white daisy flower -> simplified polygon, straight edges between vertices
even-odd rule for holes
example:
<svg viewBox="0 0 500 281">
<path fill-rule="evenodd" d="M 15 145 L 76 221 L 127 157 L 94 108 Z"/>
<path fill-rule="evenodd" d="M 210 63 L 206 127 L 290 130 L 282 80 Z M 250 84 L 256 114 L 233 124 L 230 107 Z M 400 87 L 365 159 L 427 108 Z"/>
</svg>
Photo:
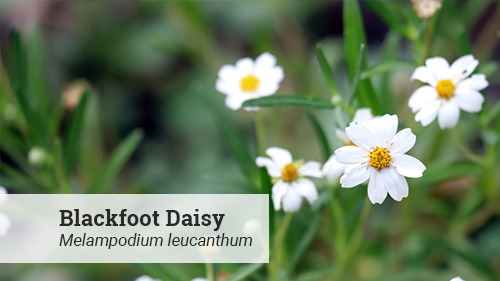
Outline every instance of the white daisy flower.
<svg viewBox="0 0 500 281">
<path fill-rule="evenodd" d="M 225 65 L 218 71 L 218 79 L 216 83 L 216 89 L 220 92 L 226 95 L 226 106 L 233 110 L 238 110 L 244 101 L 274 94 L 278 89 L 281 82 L 284 78 L 284 73 L 282 67 L 276 65 L 276 58 L 268 52 L 262 54 L 254 61 L 249 58 L 244 58 L 237 61 L 235 66 L 231 65 Z M 257 107 L 247 107 L 246 110 L 257 110 Z"/>
<path fill-rule="evenodd" d="M 304 196 L 311 205 L 318 199 L 318 194 L 314 182 L 304 177 L 311 177 L 320 178 L 323 176 L 320 169 L 320 163 L 313 161 L 309 161 L 303 164 L 299 161 L 294 162 L 291 153 L 287 150 L 275 147 L 271 147 L 266 150 L 266 154 L 272 158 L 259 157 L 255 160 L 258 167 L 266 167 L 269 175 L 276 181 L 272 189 L 272 197 L 276 211 L 281 210 L 281 201 L 283 201 L 283 210 L 286 212 L 294 212 L 299 210 Z"/>
<path fill-rule="evenodd" d="M 441 0 L 412 0 L 413 6 L 419 17 L 422 18 L 426 19 L 432 16 L 442 7 Z"/>
<path fill-rule="evenodd" d="M 472 55 L 467 55 L 458 59 L 450 66 L 446 60 L 440 57 L 430 58 L 426 60 L 426 66 L 420 66 L 414 72 L 411 79 L 416 79 L 428 84 L 419 88 L 414 92 L 409 101 L 409 106 L 413 112 L 418 112 L 415 116 L 415 120 L 422 123 L 423 126 L 427 126 L 437 117 L 440 128 L 442 129 L 455 127 L 458 122 L 460 113 L 460 109 L 470 113 L 479 112 L 482 108 L 484 97 L 479 92 L 487 87 L 488 83 L 484 74 L 476 74 L 468 78 L 475 69 L 479 63 Z"/>
<path fill-rule="evenodd" d="M 346 130 L 348 137 L 357 146 L 345 146 L 340 148 L 335 151 L 337 161 L 343 164 L 354 166 L 341 177 L 340 182 L 342 187 L 347 188 L 353 187 L 368 181 L 368 197 L 373 204 L 377 203 L 381 204 L 385 199 L 388 192 L 394 200 L 399 201 L 408 196 L 409 191 L 407 182 L 405 177 L 416 178 L 421 177 L 423 172 L 426 168 L 419 160 L 411 156 L 404 154 L 414 146 L 417 137 L 411 131 L 411 129 L 405 129 L 396 134 L 398 123 L 398 117 L 395 115 L 384 115 L 375 123 L 372 131 L 364 125 L 353 122 Z"/>
<path fill-rule="evenodd" d="M 155 279 L 151 277 L 146 275 L 143 275 L 134 280 L 137 281 L 161 281 L 163 280 L 157 279 Z"/>
<path fill-rule="evenodd" d="M 463 279 L 459 277 L 456 277 L 450 280 L 451 281 L 466 281 L 464 280 Z"/>
<path fill-rule="evenodd" d="M 344 174 L 349 168 L 349 165 L 345 165 L 339 162 L 335 158 L 335 154 L 332 154 L 327 161 L 323 166 L 322 171 L 325 177 L 329 179 L 333 179 L 338 178 Z M 355 115 L 352 121 L 353 122 L 364 125 L 369 128 L 372 128 L 374 123 L 381 117 L 379 116 L 373 116 L 370 108 L 361 108 L 356 110 Z M 349 138 L 344 130 L 337 129 L 336 132 L 337 137 L 340 139 L 343 145 L 355 145 Z"/>
</svg>

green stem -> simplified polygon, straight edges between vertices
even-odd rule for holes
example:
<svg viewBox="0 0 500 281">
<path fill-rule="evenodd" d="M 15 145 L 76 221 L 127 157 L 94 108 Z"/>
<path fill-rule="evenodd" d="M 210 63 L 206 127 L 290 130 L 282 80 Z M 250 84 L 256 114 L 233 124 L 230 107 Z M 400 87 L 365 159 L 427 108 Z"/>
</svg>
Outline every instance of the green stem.
<svg viewBox="0 0 500 281">
<path fill-rule="evenodd" d="M 286 235 L 292 216 L 293 212 L 285 212 L 285 216 L 279 229 L 276 235 L 274 243 L 274 250 L 272 254 L 273 258 L 272 267 L 271 266 L 272 272 L 272 279 L 276 281 L 282 280 L 279 275 L 279 271 L 281 267 L 281 259 L 283 255 L 283 249 L 284 239 Z"/>
<path fill-rule="evenodd" d="M 356 253 L 361 243 L 363 238 L 368 216 L 372 205 L 368 197 L 365 200 L 361 213 L 351 239 L 348 244 L 345 252 L 347 257 L 342 261 L 345 266 L 349 263 L 351 259 Z"/>
<path fill-rule="evenodd" d="M 429 19 L 426 19 L 425 22 L 426 27 L 425 32 L 425 42 L 422 60 L 422 64 L 425 64 L 425 61 L 428 57 L 430 53 L 431 42 L 432 38 L 432 26 Z"/>
<path fill-rule="evenodd" d="M 264 123 L 261 113 L 258 111 L 256 111 L 254 116 L 255 122 L 256 135 L 258 148 L 259 151 L 259 155 L 264 156 L 265 156 L 266 144 L 265 132 Z"/>
<path fill-rule="evenodd" d="M 468 158 L 472 161 L 477 163 L 479 164 L 483 164 L 483 157 L 479 156 L 470 150 L 470 149 L 465 142 L 460 134 L 458 127 L 456 126 L 453 130 L 455 138 L 459 147 L 465 155 Z"/>
<path fill-rule="evenodd" d="M 214 273 L 213 264 L 211 263 L 206 263 L 206 272 L 207 280 L 210 281 L 215 281 L 214 278 Z"/>
</svg>

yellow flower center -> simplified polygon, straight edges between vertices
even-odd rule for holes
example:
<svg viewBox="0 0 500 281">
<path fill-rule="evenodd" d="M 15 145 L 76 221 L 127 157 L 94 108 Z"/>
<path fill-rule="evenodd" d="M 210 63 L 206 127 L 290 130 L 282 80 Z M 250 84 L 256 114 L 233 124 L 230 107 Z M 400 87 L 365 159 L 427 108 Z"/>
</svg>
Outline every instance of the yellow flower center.
<svg viewBox="0 0 500 281">
<path fill-rule="evenodd" d="M 282 178 L 283 180 L 288 182 L 293 181 L 298 177 L 298 170 L 294 164 L 286 164 L 282 171 Z"/>
<path fill-rule="evenodd" d="M 241 79 L 240 83 L 240 87 L 243 92 L 252 92 L 256 90 L 260 82 L 260 80 L 255 76 L 251 74 L 249 74 Z"/>
<path fill-rule="evenodd" d="M 386 148 L 383 148 L 377 147 L 372 151 L 371 151 L 369 156 L 370 158 L 370 166 L 378 170 L 385 168 L 387 168 L 392 160 L 392 159 L 389 153 Z"/>
<path fill-rule="evenodd" d="M 448 100 L 450 99 L 453 94 L 454 90 L 455 90 L 455 86 L 451 80 L 447 79 L 445 80 L 443 80 L 439 81 L 436 87 L 437 92 L 439 97 L 441 98 L 445 98 Z"/>
<path fill-rule="evenodd" d="M 350 142 L 346 145 L 351 146 L 358 146 L 350 140 L 348 141 Z"/>
</svg>

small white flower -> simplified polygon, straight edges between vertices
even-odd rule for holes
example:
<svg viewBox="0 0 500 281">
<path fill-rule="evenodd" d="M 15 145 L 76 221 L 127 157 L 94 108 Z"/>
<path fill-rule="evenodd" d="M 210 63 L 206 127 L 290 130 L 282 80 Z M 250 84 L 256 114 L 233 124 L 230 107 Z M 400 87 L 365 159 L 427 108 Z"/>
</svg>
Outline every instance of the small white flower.
<svg viewBox="0 0 500 281">
<path fill-rule="evenodd" d="M 415 120 L 422 123 L 423 126 L 427 126 L 437 117 L 440 128 L 442 129 L 455 127 L 458 122 L 460 114 L 460 109 L 470 113 L 479 112 L 482 108 L 484 97 L 479 92 L 487 87 L 488 83 L 484 74 L 476 74 L 468 78 L 475 69 L 479 63 L 472 55 L 467 55 L 458 59 L 450 66 L 446 60 L 440 57 L 430 58 L 426 60 L 426 66 L 420 66 L 414 72 L 411 79 L 416 79 L 429 84 L 421 87 L 416 90 L 411 97 L 408 104 L 412 111 L 417 113 L 415 116 Z"/>
<path fill-rule="evenodd" d="M 163 280 L 157 279 L 155 279 L 151 277 L 146 275 L 143 275 L 134 280 L 137 281 L 161 281 Z"/>
<path fill-rule="evenodd" d="M 277 180 L 272 189 L 272 197 L 276 211 L 281 210 L 281 201 L 283 201 L 283 210 L 286 212 L 294 212 L 299 210 L 304 196 L 311 205 L 318 199 L 318 194 L 314 182 L 304 177 L 311 177 L 320 178 L 323 176 L 320 169 L 320 163 L 313 161 L 309 161 L 302 165 L 300 162 L 294 162 L 291 153 L 287 150 L 275 147 L 271 147 L 266 150 L 266 154 L 272 158 L 259 157 L 255 160 L 258 167 L 266 167 L 269 175 L 275 180 Z"/>
<path fill-rule="evenodd" d="M 335 154 L 332 154 L 327 161 L 323 166 L 322 171 L 326 178 L 331 179 L 339 178 L 341 176 L 349 169 L 349 165 L 345 165 L 338 162 L 335 158 Z M 361 108 L 356 110 L 355 115 L 352 121 L 356 123 L 365 125 L 369 129 L 373 127 L 373 125 L 381 116 L 373 116 L 370 108 Z M 343 145 L 355 145 L 349 138 L 344 130 L 337 129 L 336 132 L 337 137 L 341 140 Z"/>
<path fill-rule="evenodd" d="M 466 281 L 464 280 L 463 279 L 459 277 L 456 277 L 450 280 L 451 281 Z"/>
<path fill-rule="evenodd" d="M 352 123 L 346 130 L 348 137 L 357 146 L 345 146 L 340 148 L 335 151 L 337 161 L 343 164 L 354 166 L 341 177 L 340 182 L 342 187 L 347 188 L 353 187 L 368 181 L 368 197 L 373 204 L 377 203 L 381 204 L 385 199 L 388 192 L 394 200 L 399 201 L 408 196 L 409 191 L 407 182 L 405 177 L 417 178 L 421 177 L 423 172 L 426 168 L 419 160 L 411 156 L 404 154 L 414 146 L 417 137 L 411 131 L 411 129 L 405 129 L 396 134 L 398 123 L 398 119 L 396 115 L 384 115 L 375 123 L 372 131 L 362 124 Z"/>
<path fill-rule="evenodd" d="M 442 3 L 441 5 L 441 0 L 412 0 L 413 6 L 416 11 L 418 16 L 422 18 L 426 19 L 432 16 L 440 9 L 441 9 Z"/>
<path fill-rule="evenodd" d="M 29 163 L 35 166 L 37 166 L 41 165 L 46 162 L 47 156 L 45 150 L 39 147 L 34 147 L 29 151 L 28 155 L 28 159 Z"/>
<path fill-rule="evenodd" d="M 277 91 L 281 82 L 284 78 L 284 73 L 282 67 L 276 65 L 276 58 L 268 52 L 262 54 L 254 61 L 249 58 L 244 58 L 237 61 L 235 66 L 231 65 L 225 65 L 219 70 L 218 77 L 216 84 L 216 89 L 220 92 L 226 95 L 226 106 L 233 110 L 237 110 L 241 107 L 243 102 L 247 100 L 272 95 Z M 248 110 L 256 110 L 259 108 L 253 107 L 244 109 Z"/>
</svg>

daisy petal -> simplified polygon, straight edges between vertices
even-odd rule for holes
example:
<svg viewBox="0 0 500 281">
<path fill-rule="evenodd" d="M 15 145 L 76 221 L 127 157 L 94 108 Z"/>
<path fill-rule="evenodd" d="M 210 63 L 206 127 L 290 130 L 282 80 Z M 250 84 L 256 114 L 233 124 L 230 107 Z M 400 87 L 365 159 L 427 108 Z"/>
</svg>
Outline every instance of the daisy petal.
<svg viewBox="0 0 500 281">
<path fill-rule="evenodd" d="M 454 98 L 455 102 L 456 101 L 459 108 L 465 111 L 473 113 L 481 111 L 483 102 L 484 102 L 484 98 L 482 94 L 476 91 L 468 91 L 470 92 L 465 92 L 455 93 Z"/>
<path fill-rule="evenodd" d="M 434 101 L 426 105 L 415 115 L 415 119 L 417 122 L 421 122 L 423 126 L 426 126 L 430 124 L 436 117 L 438 113 L 440 103 L 439 99 Z"/>
<path fill-rule="evenodd" d="M 264 80 L 260 86 L 259 85 L 258 91 L 260 96 L 268 96 L 274 94 L 279 88 L 279 82 L 277 83 L 274 81 Z"/>
<path fill-rule="evenodd" d="M 324 177 L 320 169 L 321 165 L 319 162 L 314 161 L 308 161 L 298 169 L 298 175 L 301 176 L 308 176 L 318 178 Z"/>
<path fill-rule="evenodd" d="M 348 126 L 345 130 L 350 140 L 359 147 L 368 151 L 375 146 L 375 138 L 372 132 L 364 126 L 360 124 L 356 124 L 355 122 L 352 122 L 349 127 Z M 343 161 L 338 160 L 341 162 Z"/>
<path fill-rule="evenodd" d="M 366 157 L 369 155 L 369 152 L 365 150 L 355 146 L 345 146 L 338 148 L 335 152 L 336 157 L 335 155 L 337 161 L 343 164 L 359 164 L 367 161 Z"/>
<path fill-rule="evenodd" d="M 382 177 L 387 191 L 392 198 L 397 201 L 401 201 L 402 199 L 407 197 L 409 193 L 409 189 L 408 184 L 404 176 L 397 173 L 395 169 L 391 168 L 387 168 L 380 171 L 379 177 Z"/>
<path fill-rule="evenodd" d="M 269 175 L 272 177 L 276 178 L 281 176 L 281 171 L 271 159 L 264 157 L 257 157 L 256 161 L 256 165 L 259 167 L 266 167 L 267 170 Z"/>
<path fill-rule="evenodd" d="M 241 58 L 243 59 L 239 59 L 236 63 L 236 70 L 239 76 L 242 76 L 247 75 L 252 72 L 254 65 L 254 63 L 252 59 L 248 58 Z"/>
<path fill-rule="evenodd" d="M 294 188 L 289 188 L 283 198 L 283 210 L 286 212 L 295 212 L 299 210 L 302 202 L 302 198 L 298 195 Z"/>
<path fill-rule="evenodd" d="M 353 119 L 353 123 L 354 122 L 362 124 L 369 121 L 374 117 L 370 108 L 361 108 L 356 110 L 355 115 Z"/>
<path fill-rule="evenodd" d="M 290 186 L 286 183 L 281 180 L 280 179 L 272 188 L 272 198 L 276 212 L 277 211 L 281 209 L 281 202 L 283 197 L 287 192 Z"/>
<path fill-rule="evenodd" d="M 233 65 L 226 65 L 222 66 L 218 73 L 218 77 L 223 80 L 226 81 L 233 81 L 238 80 L 238 73 Z"/>
<path fill-rule="evenodd" d="M 318 198 L 318 193 L 315 185 L 311 180 L 307 179 L 298 179 L 293 185 L 292 187 L 294 187 L 297 194 L 307 199 L 308 203 L 312 205 Z"/>
<path fill-rule="evenodd" d="M 342 187 L 347 188 L 353 187 L 363 183 L 367 181 L 370 177 L 372 175 L 373 169 L 368 166 L 368 162 L 367 164 L 360 165 L 353 168 L 348 171 L 341 177 L 340 182 Z"/>
<path fill-rule="evenodd" d="M 415 178 L 421 178 L 426 168 L 422 162 L 416 158 L 408 155 L 402 154 L 392 154 L 393 165 L 394 169 L 401 175 L 406 177 Z"/>
<path fill-rule="evenodd" d="M 424 106 L 437 99 L 438 97 L 437 90 L 436 92 L 435 88 L 427 85 L 425 86 L 419 87 L 412 95 L 409 100 L 408 105 L 412 110 L 414 112 L 418 111 L 419 110 Z"/>
<path fill-rule="evenodd" d="M 4 187 L 0 186 L 0 204 L 5 201 L 7 200 L 7 191 Z"/>
<path fill-rule="evenodd" d="M 266 52 L 262 54 L 255 60 L 255 72 L 257 73 L 261 71 L 266 71 L 266 72 L 273 68 L 276 64 L 276 59 L 274 56 L 267 52 Z"/>
<path fill-rule="evenodd" d="M 269 155 L 276 165 L 280 171 L 287 164 L 293 163 L 293 159 L 291 154 L 288 150 L 281 148 L 275 147 L 271 147 L 266 150 L 266 154 Z"/>
<path fill-rule="evenodd" d="M 373 171 L 368 186 L 368 196 L 372 204 L 382 204 L 385 199 L 387 196 L 387 191 L 384 185 L 384 183 L 380 176 L 380 172 L 378 171 Z"/>
<path fill-rule="evenodd" d="M 391 144 L 388 149 L 389 149 L 390 153 L 395 154 L 403 154 L 410 150 L 414 145 L 416 141 L 416 137 L 409 128 L 406 128 L 397 133 L 391 142 Z"/>
<path fill-rule="evenodd" d="M 449 79 L 451 75 L 450 74 L 449 64 L 446 59 L 445 59 L 441 57 L 433 57 L 435 58 L 430 58 L 426 60 L 426 65 L 427 67 L 432 73 L 437 80 L 445 79 Z"/>
<path fill-rule="evenodd" d="M 451 128 L 455 127 L 458 122 L 459 118 L 460 112 L 458 105 L 456 104 L 454 100 L 450 100 L 447 102 L 443 102 L 443 103 L 439 109 L 438 118 L 439 125 L 441 129 Z"/>
<path fill-rule="evenodd" d="M 424 66 L 420 66 L 415 70 L 411 77 L 411 80 L 418 80 L 424 83 L 427 83 L 435 87 L 437 85 L 437 81 L 435 77 L 434 77 L 432 73 L 428 68 Z"/>
<path fill-rule="evenodd" d="M 480 91 L 484 89 L 489 85 L 485 75 L 483 74 L 474 74 L 469 78 L 464 80 L 457 85 L 455 92 L 461 92 L 473 90 L 476 91 Z"/>
<path fill-rule="evenodd" d="M 336 160 L 335 154 L 331 155 L 327 162 L 323 165 L 322 172 L 328 180 L 329 179 L 333 179 L 338 178 L 343 175 L 346 169 L 346 165 L 345 165 L 341 163 Z"/>
<path fill-rule="evenodd" d="M 397 115 L 392 115 L 386 114 L 380 118 L 380 119 L 377 123 L 375 130 L 374 136 L 375 136 L 376 145 L 380 147 L 386 147 L 389 143 L 394 137 L 396 133 L 398 125 L 398 119 Z"/>
<path fill-rule="evenodd" d="M 233 110 L 237 110 L 240 109 L 242 104 L 246 99 L 245 97 L 242 97 L 238 95 L 228 95 L 227 97 L 226 95 L 225 103 L 227 107 Z"/>
<path fill-rule="evenodd" d="M 477 66 L 479 62 L 478 61 L 474 59 L 474 56 L 469 54 L 461 57 L 458 59 L 451 65 L 450 70 L 452 72 L 454 83 L 458 82 L 469 75 L 474 71 Z"/>
</svg>

